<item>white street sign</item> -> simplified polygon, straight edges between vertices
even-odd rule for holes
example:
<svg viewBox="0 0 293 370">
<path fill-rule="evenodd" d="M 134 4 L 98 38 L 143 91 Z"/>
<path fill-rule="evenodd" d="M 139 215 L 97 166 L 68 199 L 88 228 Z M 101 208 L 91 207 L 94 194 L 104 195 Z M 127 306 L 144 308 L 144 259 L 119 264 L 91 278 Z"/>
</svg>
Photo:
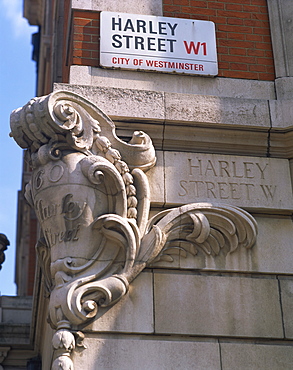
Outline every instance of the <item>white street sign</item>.
<svg viewBox="0 0 293 370">
<path fill-rule="evenodd" d="M 187 19 L 109 12 L 101 12 L 101 20 L 100 63 L 102 67 L 157 71 L 162 72 L 171 72 L 210 76 L 214 76 L 218 74 L 217 56 L 216 48 L 215 26 L 213 22 Z"/>
</svg>

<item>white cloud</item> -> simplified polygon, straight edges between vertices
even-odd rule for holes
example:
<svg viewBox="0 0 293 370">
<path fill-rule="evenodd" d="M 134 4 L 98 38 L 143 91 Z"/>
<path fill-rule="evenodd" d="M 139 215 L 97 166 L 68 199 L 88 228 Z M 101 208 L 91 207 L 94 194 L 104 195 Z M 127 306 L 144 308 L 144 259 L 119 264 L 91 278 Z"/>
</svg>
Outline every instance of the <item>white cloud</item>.
<svg viewBox="0 0 293 370">
<path fill-rule="evenodd" d="M 23 18 L 23 0 L 0 0 L 0 7 L 3 15 L 10 21 L 12 29 L 13 35 L 16 39 L 24 36 L 32 35 L 32 29 L 25 18 Z"/>
</svg>

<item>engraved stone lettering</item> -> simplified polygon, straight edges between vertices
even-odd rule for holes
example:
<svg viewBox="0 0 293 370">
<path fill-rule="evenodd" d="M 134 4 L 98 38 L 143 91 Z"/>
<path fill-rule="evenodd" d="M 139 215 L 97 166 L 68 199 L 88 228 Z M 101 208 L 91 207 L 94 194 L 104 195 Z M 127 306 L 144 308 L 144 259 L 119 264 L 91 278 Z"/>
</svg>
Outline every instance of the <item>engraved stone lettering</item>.
<svg viewBox="0 0 293 370">
<path fill-rule="evenodd" d="M 73 194 L 68 194 L 63 198 L 62 203 L 62 209 L 61 214 L 65 213 L 64 218 L 67 220 L 73 221 L 79 218 L 82 214 L 86 206 L 86 202 L 85 201 L 81 207 L 79 204 L 79 202 L 75 202 L 71 201 L 71 198 L 73 198 Z"/>
<path fill-rule="evenodd" d="M 274 185 L 260 185 L 261 188 L 264 194 L 268 200 L 273 200 L 274 198 L 275 193 L 276 191 L 276 187 L 278 186 Z"/>
<path fill-rule="evenodd" d="M 57 204 L 49 204 L 45 206 L 42 199 L 41 199 L 35 202 L 35 209 L 37 213 L 39 220 L 42 222 L 57 214 L 57 210 L 58 206 Z"/>
<path fill-rule="evenodd" d="M 45 171 L 41 170 L 39 171 L 38 171 L 35 177 L 34 182 L 34 186 L 36 190 L 40 189 L 43 183 L 43 176 L 44 172 Z"/>
<path fill-rule="evenodd" d="M 78 236 L 80 229 L 81 225 L 79 223 L 75 228 L 69 229 L 65 231 L 61 231 L 55 232 L 51 230 L 53 229 L 45 229 L 44 233 L 45 235 L 46 240 L 48 244 L 51 247 L 57 244 L 57 243 L 73 241 L 78 241 L 79 237 Z"/>
<path fill-rule="evenodd" d="M 62 177 L 64 172 L 64 168 L 60 165 L 56 164 L 51 169 L 48 176 L 50 181 L 53 182 L 58 182 Z"/>
</svg>

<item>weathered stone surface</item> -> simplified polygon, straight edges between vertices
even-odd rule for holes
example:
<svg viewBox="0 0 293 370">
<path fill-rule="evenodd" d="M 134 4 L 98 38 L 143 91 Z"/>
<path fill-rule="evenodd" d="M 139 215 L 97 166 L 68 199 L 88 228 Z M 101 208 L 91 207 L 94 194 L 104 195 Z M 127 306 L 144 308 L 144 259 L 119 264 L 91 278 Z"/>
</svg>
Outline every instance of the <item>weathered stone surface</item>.
<svg viewBox="0 0 293 370">
<path fill-rule="evenodd" d="M 164 166 L 164 159 L 163 152 L 159 151 L 161 152 L 156 152 L 157 157 L 157 161 L 155 167 L 154 167 L 148 171 L 147 176 L 149 180 L 150 188 L 150 192 L 152 205 L 159 206 L 163 206 L 165 202 L 165 189 Z"/>
<path fill-rule="evenodd" d="M 32 310 L 32 297 L 26 296 L 28 297 L 10 296 L 0 296 L 0 322 L 8 324 L 28 324 L 31 322 Z"/>
<path fill-rule="evenodd" d="M 86 360 L 87 365 L 87 369 L 127 370 L 131 369 L 148 370 L 176 369 L 193 370 L 200 370 L 204 369 L 215 370 L 221 370 L 218 344 L 212 341 L 186 340 L 171 340 L 168 338 L 160 338 L 160 340 L 156 340 L 151 337 L 147 338 L 142 336 L 138 337 L 133 336 L 128 339 L 120 337 L 102 337 L 100 338 L 87 335 L 85 341 L 88 346 L 87 350 L 74 354 L 73 359 L 74 365 L 76 369 L 82 369 Z"/>
<path fill-rule="evenodd" d="M 194 202 L 228 203 L 237 206 L 253 209 L 270 209 L 293 210 L 293 205 L 291 183 L 290 177 L 289 162 L 281 159 L 248 157 L 217 155 L 192 153 L 164 152 L 165 174 L 165 199 L 167 204 L 172 205 L 184 204 Z M 155 182 L 157 171 L 160 178 L 162 169 L 159 166 L 158 169 L 154 168 L 149 182 Z"/>
<path fill-rule="evenodd" d="M 241 79 L 209 78 L 205 78 L 194 76 L 189 76 L 158 73 L 151 73 L 153 72 L 144 73 L 133 71 L 110 70 L 92 67 L 72 65 L 70 71 L 70 83 L 77 85 L 91 85 L 103 87 L 112 87 L 126 89 L 130 86 L 134 89 L 142 90 L 163 91 L 171 93 L 207 95 L 245 99 L 275 99 L 274 82 L 270 81 L 245 80 Z"/>
<path fill-rule="evenodd" d="M 293 97 L 293 77 L 281 77 L 283 78 L 278 78 L 275 80 L 275 84 L 277 97 L 278 100 L 285 99 L 292 99 Z"/>
<path fill-rule="evenodd" d="M 110 11 L 139 14 L 158 15 L 162 15 L 162 2 L 155 0 L 148 1 L 142 0 L 133 0 L 125 2 L 126 1 L 113 0 L 110 2 L 106 0 L 72 0 L 72 8 L 88 10 L 101 11 Z"/>
<path fill-rule="evenodd" d="M 284 321 L 284 325 L 285 337 L 288 338 L 293 339 L 293 324 L 292 320 L 293 304 L 293 278 L 292 276 L 290 277 L 280 277 L 280 285 L 281 293 L 282 305 L 282 309 Z M 293 364 L 293 359 L 292 362 Z"/>
<path fill-rule="evenodd" d="M 103 87 L 87 86 L 60 84 L 55 84 L 54 86 L 55 90 L 62 89 L 66 91 L 70 91 L 81 95 L 96 105 L 102 110 L 106 112 L 113 119 L 128 119 L 133 120 L 137 118 L 144 120 L 152 120 L 156 121 L 164 119 L 164 101 L 162 92 L 146 91 L 140 90 L 122 89 Z"/>
<path fill-rule="evenodd" d="M 155 322 L 155 332 L 163 334 L 177 334 L 249 337 L 260 337 L 283 338 L 282 321 L 277 279 L 234 277 L 206 276 L 178 273 L 154 273 Z"/>
<path fill-rule="evenodd" d="M 233 369 L 244 370 L 291 370 L 293 361 L 293 347 L 290 345 L 274 345 L 269 343 L 265 345 L 257 344 L 251 344 L 241 343 L 237 344 L 233 343 L 220 343 L 221 349 L 221 356 L 222 370 L 229 370 Z"/>
<path fill-rule="evenodd" d="M 275 129 L 292 128 L 293 124 L 293 120 L 292 116 L 293 112 L 292 101 L 291 99 L 286 100 L 282 99 L 284 100 L 273 100 L 269 101 L 271 114 L 272 128 Z"/>
<path fill-rule="evenodd" d="M 268 133 L 264 131 L 235 130 L 232 126 L 223 130 L 218 126 L 202 124 L 204 125 L 199 125 L 194 122 L 186 124 L 178 122 L 169 122 L 165 124 L 164 131 L 164 144 L 163 149 L 170 151 L 189 152 L 216 153 L 220 154 L 245 155 L 265 157 L 268 151 Z"/>
<path fill-rule="evenodd" d="M 208 255 L 198 248 L 196 256 L 189 253 L 181 253 L 178 255 L 173 255 L 173 261 L 160 261 L 153 264 L 154 268 L 161 268 L 186 269 L 224 271 L 264 273 L 285 274 L 292 274 L 292 269 L 293 251 L 292 247 L 293 233 L 293 224 L 290 216 L 284 216 L 264 217 L 256 216 L 258 231 L 256 243 L 251 249 L 243 248 L 239 248 L 232 253 L 228 253 L 223 250 L 218 256 Z"/>
<path fill-rule="evenodd" d="M 153 307 L 152 274 L 148 272 L 143 272 L 134 281 L 131 285 L 129 291 L 126 296 L 121 299 L 116 305 L 107 309 L 105 308 L 100 308 L 96 320 L 84 328 L 85 332 L 91 331 L 96 332 L 116 332 L 139 333 L 153 333 L 154 330 L 153 325 Z"/>
<path fill-rule="evenodd" d="M 266 101 L 249 99 L 242 99 L 224 98 L 212 96 L 195 95 L 187 94 L 179 94 L 165 93 L 166 119 L 168 121 L 188 122 L 213 123 L 220 124 L 224 126 L 232 125 L 238 127 L 245 126 L 253 127 L 270 128 L 270 119 L 268 105 Z"/>
</svg>

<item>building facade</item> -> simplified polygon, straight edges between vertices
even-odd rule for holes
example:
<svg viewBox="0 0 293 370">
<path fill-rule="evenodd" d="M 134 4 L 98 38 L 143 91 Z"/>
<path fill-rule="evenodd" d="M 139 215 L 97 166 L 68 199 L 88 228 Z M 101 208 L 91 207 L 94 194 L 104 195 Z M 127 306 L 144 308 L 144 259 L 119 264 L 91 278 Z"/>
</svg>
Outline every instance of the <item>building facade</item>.
<svg viewBox="0 0 293 370">
<path fill-rule="evenodd" d="M 145 173 L 149 186 L 150 217 L 173 208 L 183 215 L 186 209 L 181 206 L 197 203 L 202 204 L 191 218 L 205 229 L 200 210 L 212 207 L 214 214 L 205 214 L 214 229 L 207 243 L 187 225 L 189 244 L 182 240 L 182 218 L 176 227 L 181 231 L 161 250 L 131 282 L 128 291 L 117 303 L 100 309 L 90 321 L 74 324 L 75 347 L 61 351 L 61 346 L 51 344 L 55 330 L 68 330 L 58 324 L 50 326 L 47 320 L 51 290 L 58 285 L 54 279 L 49 290 L 44 270 L 37 261 L 34 247 L 43 231 L 46 238 L 52 240 L 38 222 L 33 210 L 24 199 L 24 189 L 32 175 L 28 165 L 24 169 L 22 191 L 19 196 L 16 278 L 19 297 L 1 297 L 1 320 L 0 365 L 5 369 L 50 369 L 56 358 L 69 357 L 75 369 L 236 369 L 291 369 L 293 360 L 292 284 L 293 238 L 292 211 L 292 143 L 293 53 L 292 27 L 293 5 L 290 0 L 211 1 L 173 0 L 100 1 L 96 0 L 24 0 L 24 14 L 30 24 L 39 26 L 39 33 L 33 37 L 35 59 L 38 67 L 36 96 L 62 96 L 88 112 L 90 118 L 103 122 L 104 117 L 97 107 L 114 121 L 118 138 L 130 144 L 133 131 L 144 132 L 151 138 L 156 154 L 156 164 Z M 105 40 L 108 23 L 100 24 L 104 12 L 111 12 L 112 28 L 118 36 L 112 39 L 115 48 L 132 43 L 145 56 L 130 60 L 155 60 L 157 50 L 163 55 L 168 45 L 172 48 L 172 33 L 176 28 L 170 19 L 207 21 L 214 22 L 218 70 L 215 77 L 202 73 L 206 62 L 182 63 L 181 70 L 170 73 L 163 62 L 154 64 L 156 71 L 145 68 L 129 68 L 125 52 L 118 53 L 110 66 L 105 65 L 101 51 L 109 45 Z M 186 40 L 186 53 L 205 57 L 207 39 Z M 115 145 L 111 142 L 101 149 L 105 153 Z M 80 336 L 86 346 L 79 345 Z M 41 222 L 47 218 L 41 212 Z M 196 208 L 189 207 L 189 215 Z M 129 19 L 122 24 L 118 19 Z"/>
</svg>

